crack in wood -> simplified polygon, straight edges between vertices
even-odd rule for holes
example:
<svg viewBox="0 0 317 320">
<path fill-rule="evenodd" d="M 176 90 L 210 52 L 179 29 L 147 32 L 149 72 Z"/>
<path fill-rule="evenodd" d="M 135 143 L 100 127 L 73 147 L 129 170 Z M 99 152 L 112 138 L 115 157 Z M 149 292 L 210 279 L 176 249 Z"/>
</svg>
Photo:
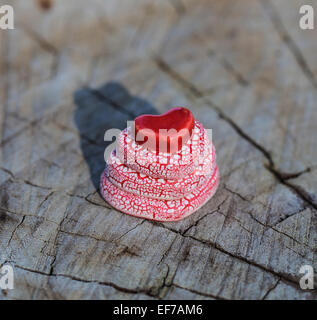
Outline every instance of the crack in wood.
<svg viewBox="0 0 317 320">
<path fill-rule="evenodd" d="M 222 64 L 227 71 L 229 73 L 233 76 L 238 84 L 244 87 L 246 87 L 250 84 L 249 83 L 244 77 L 241 73 L 239 73 L 229 61 L 223 58 L 221 61 L 222 61 Z"/>
<path fill-rule="evenodd" d="M 145 220 L 143 220 L 131 229 L 126 232 L 117 238 L 113 239 L 114 242 L 117 242 L 118 241 L 129 233 L 136 229 L 137 228 L 145 222 Z"/>
<path fill-rule="evenodd" d="M 276 226 L 282 222 L 278 222 L 277 224 L 273 225 L 263 223 L 259 220 L 255 218 L 253 214 L 250 212 L 245 212 L 257 223 L 268 229 L 270 229 L 280 234 L 285 236 L 296 243 L 307 248 L 311 250 L 313 250 L 313 248 L 312 248 L 306 244 L 299 241 L 293 237 L 288 234 L 277 229 Z M 292 215 L 291 216 L 295 215 L 307 209 L 305 208 L 302 209 L 296 212 Z M 292 249 L 288 247 L 290 250 L 294 250 Z M 298 254 L 299 254 L 298 252 L 294 251 L 295 252 Z M 282 223 L 284 221 L 283 219 Z M 286 220 L 288 217 L 285 219 Z"/>
<path fill-rule="evenodd" d="M 317 89 L 317 80 L 313 72 L 300 49 L 300 48 L 293 39 L 290 34 L 285 27 L 281 17 L 273 4 L 270 0 L 259 0 L 272 22 L 278 34 L 283 42 L 293 55 L 303 73 L 307 78 L 315 89 Z"/>
<path fill-rule="evenodd" d="M 43 205 L 55 192 L 56 191 L 51 191 L 53 192 L 48 193 L 46 197 L 45 195 L 45 197 L 41 202 L 38 207 L 38 210 L 40 210 Z"/>
<path fill-rule="evenodd" d="M 148 296 L 157 298 L 158 297 L 152 294 L 150 289 L 145 289 L 139 288 L 141 289 L 135 288 L 137 289 L 127 288 L 123 287 L 111 282 L 105 281 L 91 280 L 83 279 L 79 277 L 71 275 L 58 273 L 52 273 L 54 272 L 47 273 L 42 271 L 36 270 L 22 266 L 14 264 L 14 267 L 22 270 L 41 275 L 49 277 L 60 277 L 67 278 L 72 280 L 90 284 L 92 283 L 104 286 L 108 286 L 113 288 L 119 291 L 126 293 L 134 294 L 138 294 L 142 293 L 148 295 Z M 10 261 L 7 261 L 3 264 L 8 263 L 15 263 Z"/>
<path fill-rule="evenodd" d="M 50 53 L 54 56 L 58 56 L 59 52 L 59 51 L 53 44 L 48 41 L 38 33 L 32 29 L 27 26 L 26 24 L 22 23 L 19 26 L 21 30 L 22 30 L 33 40 L 45 51 L 49 52 Z"/>
<path fill-rule="evenodd" d="M 191 225 L 182 232 L 184 234 L 185 234 L 192 228 L 197 226 L 201 220 L 205 219 L 204 218 L 217 212 L 220 212 L 221 206 L 226 202 L 229 197 L 225 198 L 221 203 L 221 204 L 218 205 L 217 209 L 216 209 L 211 212 L 209 212 L 204 215 L 198 219 L 197 219 L 193 225 Z"/>
<path fill-rule="evenodd" d="M 89 199 L 87 198 L 90 196 L 100 191 L 98 190 L 96 190 L 86 196 L 83 196 L 74 194 L 67 192 L 66 194 L 71 197 L 76 197 L 82 199 L 95 206 L 102 207 L 108 209 L 114 209 L 106 202 L 103 203 L 105 204 L 100 204 Z"/>
<path fill-rule="evenodd" d="M 281 280 L 281 278 L 278 278 L 278 279 L 274 285 L 268 289 L 266 293 L 264 295 L 261 300 L 266 300 L 267 296 L 277 287 Z"/>
<path fill-rule="evenodd" d="M 300 242 L 288 234 L 281 231 L 275 228 L 277 226 L 282 223 L 289 218 L 294 216 L 304 211 L 308 208 L 308 205 L 304 205 L 301 209 L 297 210 L 294 212 L 287 214 L 284 215 L 284 218 L 282 218 L 274 224 L 270 224 L 264 223 L 257 219 L 256 219 L 252 213 L 248 211 L 243 211 L 245 212 L 257 223 L 264 227 L 265 228 L 271 229 L 283 235 L 284 235 L 295 242 L 300 245 L 302 245 L 312 250 L 313 248 L 304 243 Z M 247 202 L 251 202 L 250 201 L 242 196 L 238 193 L 231 190 L 225 186 L 224 187 L 225 189 L 234 195 Z"/>
<path fill-rule="evenodd" d="M 32 217 L 40 219 L 44 219 L 42 220 L 45 221 L 58 225 L 58 223 L 54 222 L 56 221 L 50 220 L 42 216 L 34 215 L 36 214 L 22 213 L 14 212 L 14 211 L 6 209 L 2 207 L 0 207 L 0 211 L 2 211 L 12 214 L 20 216 Z"/>
<path fill-rule="evenodd" d="M 144 294 L 150 297 L 158 299 L 162 299 L 160 296 L 160 292 L 167 287 L 169 288 L 174 287 L 182 289 L 195 294 L 219 300 L 226 300 L 225 298 L 196 290 L 180 286 L 180 285 L 172 283 L 170 284 L 166 284 L 166 280 L 169 274 L 170 270 L 169 265 L 167 271 L 163 277 L 162 282 L 164 284 L 157 288 L 149 287 L 151 288 L 129 288 L 123 287 L 111 282 L 105 281 L 93 280 L 89 280 L 81 278 L 76 276 L 58 273 L 48 273 L 41 271 L 14 264 L 13 261 L 5 261 L 2 265 L 9 263 L 13 263 L 14 267 L 28 272 L 37 274 L 48 277 L 56 277 L 56 278 L 60 277 L 65 278 L 84 283 L 91 284 L 95 284 L 103 286 L 111 287 L 121 292 L 129 294 Z M 153 291 L 157 291 L 156 295 Z"/>
<path fill-rule="evenodd" d="M 95 89 L 89 88 L 86 89 L 91 93 L 97 98 L 102 101 L 105 102 L 110 105 L 113 109 L 122 113 L 129 116 L 132 119 L 134 119 L 136 115 L 125 108 L 108 97 L 100 92 L 100 91 Z"/>
<path fill-rule="evenodd" d="M 0 171 L 1 170 L 10 175 L 12 179 L 15 179 L 15 177 L 13 173 L 9 170 L 3 167 L 0 167 Z"/>
<path fill-rule="evenodd" d="M 11 243 L 12 240 L 17 230 L 23 223 L 25 219 L 26 215 L 23 215 L 22 219 L 21 220 L 16 226 L 13 231 L 12 230 L 11 236 L 8 242 L 7 247 L 10 247 Z"/>
<path fill-rule="evenodd" d="M 251 203 L 250 202 L 252 201 L 248 200 L 245 196 L 243 196 L 239 193 L 230 189 L 230 187 L 229 189 L 225 183 L 224 185 L 224 189 L 231 193 L 232 194 L 238 197 L 244 201 Z"/>
<path fill-rule="evenodd" d="M 300 171 L 292 173 L 284 172 L 279 171 L 281 176 L 284 181 L 286 180 L 295 179 L 299 177 L 304 174 L 309 173 L 316 169 L 317 166 L 310 166 Z"/>
<path fill-rule="evenodd" d="M 53 258 L 50 264 L 49 274 L 53 274 L 54 269 L 57 257 L 57 240 L 61 230 L 61 228 L 63 224 L 67 217 L 67 212 L 68 206 L 67 206 L 65 211 L 63 217 L 57 227 L 55 237 L 53 241 L 53 246 L 55 249 L 55 253 L 53 256 Z"/>
<path fill-rule="evenodd" d="M 158 265 L 162 263 L 162 262 L 169 253 L 171 249 L 174 244 L 176 239 L 177 239 L 178 235 L 175 235 L 175 236 L 168 247 L 162 255 L 160 261 L 156 264 Z"/>
<path fill-rule="evenodd" d="M 0 143 L 0 148 L 2 148 L 11 141 L 22 134 L 23 134 L 25 130 L 30 129 L 31 129 L 41 122 L 42 124 L 43 125 L 57 114 L 58 110 L 54 110 L 52 113 L 48 114 L 44 114 L 38 118 L 32 120 L 25 125 L 14 133 L 5 139 L 2 139 Z"/>
<path fill-rule="evenodd" d="M 289 188 L 289 189 L 293 190 L 295 194 L 296 194 L 303 200 L 311 207 L 316 210 L 317 210 L 317 206 L 316 197 L 307 192 L 304 188 L 288 181 L 288 180 L 283 179 L 283 177 L 278 170 L 274 169 L 274 166 L 266 166 L 264 167 L 274 175 L 281 184 L 283 184 Z"/>
<path fill-rule="evenodd" d="M 156 221 L 146 220 L 148 223 L 152 223 L 158 226 L 171 231 L 181 236 L 187 238 L 185 237 L 190 238 L 200 243 L 204 244 L 213 248 L 231 257 L 240 261 L 258 268 L 262 270 L 275 276 L 279 277 L 286 283 L 293 286 L 297 286 L 298 284 L 297 278 L 293 276 L 288 274 L 276 272 L 276 271 L 266 266 L 250 260 L 240 255 L 236 255 L 228 251 L 215 242 L 198 238 L 192 235 L 186 235 L 181 232 L 168 227 L 162 223 Z"/>
<path fill-rule="evenodd" d="M 172 285 L 178 288 L 183 289 L 192 293 L 206 297 L 211 298 L 218 300 L 229 300 L 225 298 L 220 296 L 214 295 L 207 293 L 203 292 L 193 289 L 184 287 L 177 284 L 174 284 Z"/>
<path fill-rule="evenodd" d="M 0 186 L 2 186 L 4 185 L 8 182 L 21 182 L 30 186 L 45 190 L 51 190 L 54 188 L 46 186 L 42 186 L 28 180 L 24 180 L 17 177 L 10 171 L 4 168 L 0 168 L 0 170 L 1 170 L 7 173 L 12 177 L 8 179 L 3 182 Z M 56 191 L 58 190 L 53 190 Z"/>
</svg>

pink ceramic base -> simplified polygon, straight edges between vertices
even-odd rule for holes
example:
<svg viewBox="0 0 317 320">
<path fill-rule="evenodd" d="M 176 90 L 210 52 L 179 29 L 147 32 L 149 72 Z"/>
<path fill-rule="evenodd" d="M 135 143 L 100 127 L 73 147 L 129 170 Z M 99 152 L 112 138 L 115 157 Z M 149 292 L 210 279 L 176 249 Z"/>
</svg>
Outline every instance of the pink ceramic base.
<svg viewBox="0 0 317 320">
<path fill-rule="evenodd" d="M 215 166 L 214 171 L 201 186 L 197 187 L 193 192 L 180 199 L 172 200 L 161 200 L 144 197 L 129 193 L 119 188 L 110 182 L 104 173 L 102 174 L 100 187 L 101 193 L 105 200 L 116 209 L 130 215 L 147 219 L 159 221 L 176 221 L 184 218 L 193 213 L 206 203 L 214 194 L 216 192 L 219 182 L 219 176 L 218 167 Z"/>
<path fill-rule="evenodd" d="M 137 195 L 156 199 L 165 200 L 179 199 L 190 193 L 203 184 L 207 180 L 209 175 L 212 174 L 216 164 L 216 155 L 215 150 L 211 144 L 206 150 L 206 155 L 201 157 L 201 162 L 198 164 L 196 169 L 189 175 L 187 177 L 176 180 L 170 180 L 158 178 L 154 178 L 143 174 L 130 168 L 122 163 L 116 155 L 115 151 L 110 155 L 107 162 L 107 166 L 104 173 L 108 180 L 118 188 Z"/>
<path fill-rule="evenodd" d="M 142 115 L 135 120 L 135 127 L 139 133 L 144 134 L 145 128 L 154 142 L 161 139 L 165 141 L 171 150 L 175 148 L 175 152 L 168 152 L 157 148 L 157 146 L 147 144 L 148 140 L 141 143 L 135 138 L 134 126 L 129 126 L 118 135 L 116 150 L 107 158 L 107 166 L 101 177 L 100 187 L 101 193 L 106 201 L 118 210 L 133 216 L 160 221 L 175 221 L 185 218 L 197 210 L 213 196 L 217 189 L 219 182 L 219 175 L 216 163 L 216 155 L 214 147 L 208 137 L 207 131 L 199 121 L 195 121 L 191 112 L 183 108 L 176 108 L 160 116 Z M 184 138 L 179 149 L 179 135 L 159 133 L 160 129 L 175 129 Z M 186 139 L 187 134 L 181 131 L 184 127 L 191 135 Z"/>
</svg>

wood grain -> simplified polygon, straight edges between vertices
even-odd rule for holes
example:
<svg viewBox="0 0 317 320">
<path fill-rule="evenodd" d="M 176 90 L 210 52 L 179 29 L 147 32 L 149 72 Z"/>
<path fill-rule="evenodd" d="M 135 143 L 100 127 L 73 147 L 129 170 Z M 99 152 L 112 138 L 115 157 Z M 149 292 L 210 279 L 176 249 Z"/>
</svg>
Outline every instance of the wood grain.
<svg viewBox="0 0 317 320">
<path fill-rule="evenodd" d="M 299 286 L 299 268 L 305 264 L 313 265 L 316 271 L 317 191 L 317 139 L 316 85 L 317 81 L 316 30 L 302 31 L 298 25 L 300 0 L 256 1 L 208 0 L 152 1 L 91 1 L 89 7 L 84 0 L 55 0 L 44 10 L 39 1 L 12 1 L 15 11 L 16 29 L 0 33 L 0 102 L 0 265 L 11 263 L 15 272 L 15 289 L 0 292 L 1 299 L 316 299 L 316 290 L 301 290 Z M 157 223 L 128 216 L 113 209 L 101 199 L 98 190 L 98 180 L 104 166 L 103 154 L 106 144 L 103 140 L 105 130 L 112 127 L 124 128 L 126 122 L 143 113 L 159 113 L 177 105 L 188 106 L 206 127 L 213 129 L 213 141 L 217 150 L 217 161 L 221 174 L 221 185 L 215 197 L 196 213 L 183 221 L 172 223 Z M 317 8 L 317 1 L 310 1 Z"/>
</svg>

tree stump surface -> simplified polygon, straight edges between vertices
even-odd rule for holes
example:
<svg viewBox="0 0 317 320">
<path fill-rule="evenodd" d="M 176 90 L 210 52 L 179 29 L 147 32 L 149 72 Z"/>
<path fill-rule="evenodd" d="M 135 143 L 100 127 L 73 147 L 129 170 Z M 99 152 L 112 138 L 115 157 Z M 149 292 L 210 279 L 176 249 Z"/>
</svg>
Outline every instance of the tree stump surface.
<svg viewBox="0 0 317 320">
<path fill-rule="evenodd" d="M 0 31 L 0 120 L 1 143 L 0 150 L 0 265 L 11 264 L 14 269 L 15 289 L 0 291 L 0 299 L 317 299 L 316 290 L 302 290 L 299 285 L 301 265 L 312 265 L 317 272 L 316 254 L 317 228 L 317 30 L 300 30 L 299 25 L 299 8 L 305 1 L 204 0 L 136 1 L 85 1 L 30 1 L 11 1 L 15 14 L 15 30 Z M 125 128 L 127 121 L 142 113 L 160 113 L 179 105 L 188 107 L 207 128 L 212 128 L 222 182 L 215 196 L 201 209 L 183 221 L 172 223 L 160 223 L 132 217 L 114 210 L 100 197 L 98 187 L 99 177 L 105 165 L 103 156 L 106 144 L 103 139 L 106 128 Z M 317 1 L 310 2 L 317 10 Z"/>
</svg>

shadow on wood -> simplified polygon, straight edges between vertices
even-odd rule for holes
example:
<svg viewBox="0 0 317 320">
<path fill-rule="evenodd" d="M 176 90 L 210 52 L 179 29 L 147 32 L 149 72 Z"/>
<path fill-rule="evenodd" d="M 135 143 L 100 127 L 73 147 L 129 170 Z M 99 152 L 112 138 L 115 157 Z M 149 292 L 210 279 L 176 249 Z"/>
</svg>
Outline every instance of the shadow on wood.
<svg viewBox="0 0 317 320">
<path fill-rule="evenodd" d="M 127 89 L 119 83 L 115 82 L 109 82 L 97 89 L 92 89 L 85 87 L 78 90 L 74 93 L 74 101 L 76 105 L 76 109 L 74 115 L 74 120 L 80 134 L 81 142 L 81 148 L 85 159 L 89 167 L 92 181 L 97 190 L 98 189 L 100 176 L 105 166 L 104 155 L 105 148 L 112 142 L 108 142 L 104 141 L 104 135 L 106 130 L 113 128 L 117 128 L 121 130 L 125 128 L 128 120 L 132 120 L 136 117 L 142 114 L 157 114 L 156 108 L 149 102 L 139 97 L 131 95 Z"/>
</svg>

